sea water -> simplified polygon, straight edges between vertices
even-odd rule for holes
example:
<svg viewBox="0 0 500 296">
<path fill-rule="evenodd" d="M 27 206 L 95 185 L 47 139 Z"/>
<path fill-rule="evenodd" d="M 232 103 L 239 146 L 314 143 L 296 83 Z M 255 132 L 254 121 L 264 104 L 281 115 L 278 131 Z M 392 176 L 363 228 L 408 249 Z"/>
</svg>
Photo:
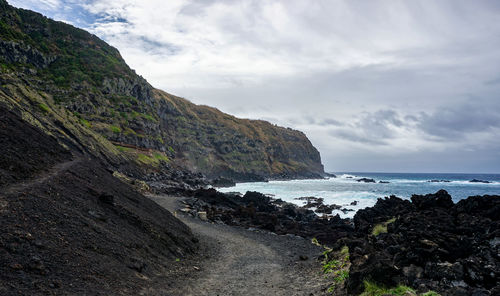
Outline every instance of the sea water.
<svg viewBox="0 0 500 296">
<path fill-rule="evenodd" d="M 412 173 L 336 173 L 337 178 L 306 180 L 274 181 L 264 182 L 238 183 L 233 187 L 218 189 L 223 192 L 239 192 L 243 194 L 247 191 L 257 191 L 301 206 L 306 202 L 295 198 L 312 196 L 324 198 L 324 204 L 336 204 L 355 211 L 348 212 L 334 211 L 334 215 L 338 213 L 342 217 L 353 217 L 357 210 L 372 206 L 376 203 L 377 198 L 393 195 L 403 198 L 408 199 L 414 194 L 425 194 L 434 193 L 441 189 L 446 190 L 456 202 L 469 196 L 478 195 L 500 195 L 500 174 L 434 174 Z M 361 178 L 368 178 L 373 179 L 378 183 L 371 183 L 357 182 Z M 474 179 L 487 181 L 491 183 L 473 183 L 469 181 Z M 432 180 L 446 181 L 448 182 L 428 182 Z M 357 205 L 351 205 L 353 201 L 357 201 Z M 379 181 L 385 181 L 390 183 L 379 183 Z"/>
</svg>

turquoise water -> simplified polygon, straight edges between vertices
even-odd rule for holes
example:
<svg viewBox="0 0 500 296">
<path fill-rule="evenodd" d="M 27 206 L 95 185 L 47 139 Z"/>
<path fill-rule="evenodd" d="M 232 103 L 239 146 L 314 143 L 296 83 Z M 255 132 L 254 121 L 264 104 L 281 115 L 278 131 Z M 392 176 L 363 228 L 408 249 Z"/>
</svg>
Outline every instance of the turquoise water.
<svg viewBox="0 0 500 296">
<path fill-rule="evenodd" d="M 409 199 L 412 194 L 424 194 L 433 193 L 444 188 L 452 197 L 455 202 L 472 195 L 500 195 L 500 174 L 429 174 L 377 173 L 354 173 L 336 173 L 337 178 L 318 180 L 301 180 L 239 183 L 234 187 L 218 189 L 224 192 L 234 191 L 244 193 L 248 191 L 255 191 L 272 195 L 277 198 L 300 205 L 305 202 L 293 198 L 308 196 L 312 196 L 324 198 L 326 204 L 338 204 L 355 211 L 344 214 L 340 211 L 333 212 L 339 214 L 343 217 L 352 217 L 357 210 L 374 205 L 377 198 L 392 195 Z M 356 182 L 360 178 L 373 178 L 377 183 L 370 183 Z M 468 182 L 473 179 L 477 179 L 492 182 L 489 184 Z M 430 180 L 446 180 L 451 182 L 441 182 L 437 183 L 427 182 Z M 349 204 L 354 201 L 359 201 L 355 207 Z M 387 184 L 378 183 L 379 181 L 391 182 Z"/>
</svg>

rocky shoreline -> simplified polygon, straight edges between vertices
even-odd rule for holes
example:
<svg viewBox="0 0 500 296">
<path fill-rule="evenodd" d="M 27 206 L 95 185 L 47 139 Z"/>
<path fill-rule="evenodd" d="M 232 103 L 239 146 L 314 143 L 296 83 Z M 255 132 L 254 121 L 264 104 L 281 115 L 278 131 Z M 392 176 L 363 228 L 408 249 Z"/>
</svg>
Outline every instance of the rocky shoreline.
<svg viewBox="0 0 500 296">
<path fill-rule="evenodd" d="M 346 293 L 356 295 L 362 292 L 366 280 L 388 287 L 404 284 L 420 292 L 434 291 L 442 295 L 500 295 L 500 287 L 498 279 L 500 275 L 499 253 L 500 249 L 500 196 L 472 196 L 454 204 L 450 195 L 444 189 L 429 195 L 413 195 L 410 201 L 393 196 L 378 200 L 375 206 L 358 211 L 353 219 L 342 219 L 338 216 L 325 215 L 320 216 L 309 208 L 313 206 L 317 209 L 324 206 L 320 200 L 305 196 L 306 205 L 301 207 L 254 192 L 248 192 L 243 196 L 218 192 L 214 189 L 198 189 L 183 201 L 185 207 L 181 211 L 188 215 L 210 222 L 244 227 L 250 229 L 262 229 L 278 234 L 285 234 L 317 239 L 319 243 L 338 251 L 346 245 L 350 251 L 350 272 L 345 284 Z"/>
<path fill-rule="evenodd" d="M 90 33 L 31 11 L 12 7 L 4 0 L 0 0 L 0 60 L 1 64 L 0 107 L 0 218 L 0 295 L 172 295 L 170 285 L 183 285 L 198 269 L 183 262 L 198 263 L 208 260 L 200 250 L 205 244 L 187 225 L 142 193 L 184 196 L 181 212 L 204 221 L 267 231 L 265 240 L 221 224 L 213 234 L 233 241 L 233 258 L 243 259 L 241 265 L 220 266 L 216 257 L 212 266 L 226 269 L 225 275 L 237 275 L 245 267 L 249 277 L 235 278 L 236 285 L 247 290 L 263 284 L 258 276 L 270 257 L 281 264 L 270 266 L 269 275 L 281 270 L 285 276 L 277 276 L 284 295 L 289 295 L 293 275 L 300 276 L 295 261 L 312 261 L 311 254 L 325 250 L 319 259 L 334 274 L 341 272 L 330 258 L 336 252 L 342 253 L 349 269 L 338 288 L 341 294 L 360 294 L 366 280 L 385 286 L 407 285 L 420 292 L 432 290 L 444 295 L 499 295 L 500 196 L 474 196 L 454 204 L 445 191 L 425 196 L 414 195 L 410 201 L 394 197 L 379 200 L 374 207 L 359 211 L 352 220 L 332 215 L 333 210 L 348 210 L 338 205 L 326 205 L 318 198 L 304 197 L 305 205 L 300 207 L 253 191 L 242 195 L 221 193 L 207 186 L 233 186 L 235 181 L 256 181 L 334 177 L 325 173 L 319 152 L 302 132 L 258 120 L 240 119 L 156 89 L 129 68 L 117 50 Z M 246 259 L 239 246 L 253 241 L 259 249 L 248 247 L 255 257 Z M 301 263 L 311 276 L 318 261 Z M 305 251 L 288 257 L 281 251 L 287 248 Z M 361 178 L 356 182 L 375 183 L 375 179 Z M 490 183 L 485 180 L 473 179 L 470 183 Z M 197 221 L 199 230 L 210 224 Z M 218 240 L 212 239 L 212 249 L 218 248 Z M 313 239 L 315 246 L 297 236 Z M 272 281 L 267 291 L 277 291 Z M 241 238 L 239 244 L 235 242 L 235 233 Z M 229 285 L 221 291 L 233 292 Z M 271 233 L 284 235 L 278 240 Z M 251 265 L 259 259 L 263 265 Z"/>
</svg>

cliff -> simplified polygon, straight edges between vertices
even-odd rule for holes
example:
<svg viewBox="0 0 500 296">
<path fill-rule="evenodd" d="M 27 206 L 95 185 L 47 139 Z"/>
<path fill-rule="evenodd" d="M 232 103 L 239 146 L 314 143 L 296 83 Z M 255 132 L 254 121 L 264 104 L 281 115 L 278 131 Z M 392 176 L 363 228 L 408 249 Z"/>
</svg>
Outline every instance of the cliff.
<svg viewBox="0 0 500 296">
<path fill-rule="evenodd" d="M 133 162 L 145 168 L 160 170 L 166 165 L 178 165 L 211 177 L 224 176 L 240 180 L 255 180 L 268 177 L 277 178 L 318 177 L 324 173 L 319 153 L 303 133 L 291 129 L 279 127 L 264 121 L 240 119 L 206 106 L 195 105 L 187 100 L 153 88 L 148 82 L 129 68 L 117 50 L 90 33 L 67 24 L 51 20 L 35 12 L 11 7 L 5 1 L 0 0 L 0 100 L 8 106 L 22 112 L 25 119 L 38 126 L 45 132 L 58 138 L 60 142 L 99 157 L 117 167 Z"/>
</svg>

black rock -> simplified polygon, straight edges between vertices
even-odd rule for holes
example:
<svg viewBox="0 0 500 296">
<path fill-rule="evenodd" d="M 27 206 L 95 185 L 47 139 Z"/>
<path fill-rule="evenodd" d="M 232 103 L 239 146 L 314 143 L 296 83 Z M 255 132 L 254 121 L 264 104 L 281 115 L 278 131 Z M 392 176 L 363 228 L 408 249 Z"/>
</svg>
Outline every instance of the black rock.
<svg viewBox="0 0 500 296">
<path fill-rule="evenodd" d="M 318 206 L 315 212 L 318 213 L 328 214 L 332 214 L 333 210 L 337 210 L 341 208 L 341 206 L 334 204 L 330 205 L 326 205 L 322 204 L 323 205 Z"/>
<path fill-rule="evenodd" d="M 377 183 L 386 184 L 391 183 L 387 181 L 380 181 Z"/>
<path fill-rule="evenodd" d="M 345 214 L 348 212 L 354 211 L 354 209 L 350 209 L 344 208 L 340 210 Z"/>
<path fill-rule="evenodd" d="M 500 221 L 500 196 L 493 196 L 485 195 L 483 196 L 471 196 L 466 199 L 460 200 L 455 206 L 453 211 L 457 214 L 463 214 L 479 216 L 486 217 L 495 221 Z"/>
<path fill-rule="evenodd" d="M 367 234 L 371 232 L 371 230 L 375 224 L 381 223 L 391 219 L 398 215 L 403 215 L 412 211 L 413 210 L 413 206 L 410 201 L 399 198 L 395 196 L 389 196 L 391 197 L 379 198 L 376 203 L 374 207 L 363 209 L 358 211 L 354 217 L 354 223 L 355 227 L 358 232 Z"/>
<path fill-rule="evenodd" d="M 127 265 L 128 268 L 135 270 L 139 272 L 143 272 L 147 265 L 145 262 L 140 259 L 135 258 L 131 258 L 130 257 L 129 262 Z"/>
<path fill-rule="evenodd" d="M 411 198 L 413 205 L 415 205 L 417 209 L 421 210 L 438 207 L 445 208 L 451 208 L 454 204 L 450 195 L 444 190 L 440 190 L 434 194 L 420 195 L 413 195 Z"/>
<path fill-rule="evenodd" d="M 374 183 L 377 182 L 373 179 L 369 178 L 360 178 L 362 179 L 358 179 L 355 181 L 360 182 L 370 183 Z"/>
<path fill-rule="evenodd" d="M 379 199 L 374 207 L 358 211 L 354 218 L 357 233 L 343 241 L 349 246 L 351 262 L 350 275 L 346 284 L 349 293 L 354 294 L 361 292 L 364 279 L 368 278 L 379 284 L 390 286 L 403 283 L 419 291 L 433 290 L 443 295 L 496 295 L 498 290 L 498 277 L 500 270 L 498 251 L 500 244 L 500 196 L 473 196 L 454 204 L 449 194 L 444 189 L 433 194 L 412 196 L 412 203 L 393 196 L 389 198 Z M 385 224 L 388 232 L 374 236 L 370 234 L 376 224 Z"/>
<path fill-rule="evenodd" d="M 475 179 L 473 179 L 468 182 L 475 183 L 487 183 L 485 184 L 491 183 L 490 181 Z"/>
<path fill-rule="evenodd" d="M 211 181 L 211 185 L 215 187 L 232 187 L 236 185 L 236 183 L 231 179 L 221 177 L 218 178 Z"/>
<path fill-rule="evenodd" d="M 98 198 L 100 202 L 111 205 L 114 205 L 114 196 L 110 194 L 106 193 L 101 193 Z"/>
</svg>

